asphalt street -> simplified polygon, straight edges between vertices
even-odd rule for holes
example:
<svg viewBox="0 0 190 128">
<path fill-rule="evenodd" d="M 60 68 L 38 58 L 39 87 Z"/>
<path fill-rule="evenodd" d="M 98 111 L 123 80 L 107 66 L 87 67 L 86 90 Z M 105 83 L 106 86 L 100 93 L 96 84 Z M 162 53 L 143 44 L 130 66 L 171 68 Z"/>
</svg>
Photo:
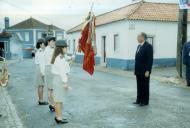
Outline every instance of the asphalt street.
<svg viewBox="0 0 190 128">
<path fill-rule="evenodd" d="M 57 125 L 54 120 L 54 113 L 49 112 L 48 106 L 39 106 L 38 107 L 34 82 L 34 64 L 32 60 L 26 60 L 9 66 L 11 77 L 9 85 L 7 88 L 8 93 L 11 97 L 12 101 L 16 108 L 17 113 L 25 128 L 190 128 L 190 89 L 171 86 L 166 83 L 161 83 L 155 80 L 151 80 L 151 84 L 150 105 L 146 107 L 141 107 L 131 104 L 135 101 L 136 95 L 136 82 L 135 78 L 127 77 L 96 71 L 93 77 L 91 77 L 78 66 L 71 66 L 71 73 L 69 79 L 69 85 L 73 88 L 66 94 L 66 100 L 64 103 L 64 109 L 63 116 L 69 119 L 69 123 L 65 125 Z M 46 94 L 45 98 L 47 101 L 47 92 Z"/>
</svg>

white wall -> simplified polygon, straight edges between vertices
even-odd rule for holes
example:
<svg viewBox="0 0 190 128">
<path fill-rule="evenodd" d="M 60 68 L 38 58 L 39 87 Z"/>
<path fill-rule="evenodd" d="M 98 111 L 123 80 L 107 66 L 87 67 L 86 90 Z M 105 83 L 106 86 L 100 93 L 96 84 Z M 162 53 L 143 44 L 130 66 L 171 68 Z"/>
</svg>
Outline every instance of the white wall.
<svg viewBox="0 0 190 128">
<path fill-rule="evenodd" d="M 66 34 L 65 37 L 67 41 L 67 43 L 70 41 L 69 47 L 70 46 L 68 49 L 68 53 L 73 54 L 73 52 L 76 52 L 74 51 L 73 50 L 74 46 L 72 45 L 74 44 L 73 41 L 74 39 L 75 41 L 75 50 L 77 49 L 78 45 L 78 41 L 80 37 L 80 32 L 76 32 L 71 34 Z M 79 54 L 79 53 L 78 52 L 78 54 Z"/>
<path fill-rule="evenodd" d="M 148 34 L 149 35 L 154 36 L 154 58 L 174 58 L 176 57 L 177 41 L 177 24 L 176 22 L 170 23 L 172 22 L 160 22 L 142 21 L 128 21 L 129 23 L 135 25 L 135 30 L 128 30 L 128 35 L 130 35 L 130 38 L 127 43 L 131 45 L 130 48 L 129 50 L 128 48 L 128 58 L 130 59 L 134 59 L 134 55 L 135 55 L 134 51 L 136 51 L 137 44 L 138 44 L 136 39 L 137 35 L 141 32 L 144 32 Z M 131 42 L 136 42 L 136 46 L 134 43 Z"/>
<path fill-rule="evenodd" d="M 97 49 L 97 56 L 101 57 L 102 53 L 102 36 L 106 36 L 106 56 L 109 58 L 114 58 L 127 59 L 127 55 L 126 46 L 124 48 L 123 45 L 124 45 L 126 41 L 127 25 L 128 24 L 124 21 L 119 21 L 121 22 L 117 22 L 101 26 L 97 27 L 96 30 Z M 66 35 L 66 39 L 71 41 L 70 42 L 74 41 L 73 40 L 74 38 L 77 42 L 76 43 L 76 45 L 78 44 L 78 40 L 80 37 L 80 32 L 76 32 L 71 34 Z M 114 34 L 118 34 L 119 36 L 120 47 L 118 52 L 114 52 Z M 73 52 L 69 50 L 70 54 L 71 53 Z M 73 47 L 71 43 L 71 45 L 69 46 Z M 122 44 L 123 42 L 124 44 Z"/>
<path fill-rule="evenodd" d="M 126 44 L 126 41 L 127 25 L 125 21 L 121 21 L 117 22 L 101 26 L 96 29 L 97 42 L 98 56 L 101 56 L 102 50 L 102 36 L 106 36 L 106 54 L 107 58 L 112 58 L 127 59 L 127 54 L 126 47 L 128 47 L 124 44 Z M 119 50 L 115 52 L 114 51 L 114 35 L 117 34 L 119 35 Z"/>
<path fill-rule="evenodd" d="M 134 59 L 135 55 L 136 49 L 138 45 L 137 39 L 137 35 L 141 32 L 145 32 L 150 36 L 154 36 L 154 58 L 162 59 L 165 58 L 176 58 L 177 42 L 177 33 L 178 27 L 177 22 L 170 22 L 138 21 L 130 21 L 124 20 L 122 21 L 121 21 L 105 25 L 97 27 L 96 31 L 97 39 L 97 48 L 98 52 L 97 56 L 101 57 L 102 49 L 102 36 L 106 36 L 107 41 L 106 42 L 107 47 L 106 48 L 107 56 L 108 58 L 129 59 Z M 114 34 L 119 34 L 119 50 L 118 52 L 114 52 Z M 80 32 L 79 32 L 67 35 L 67 39 L 73 40 L 74 39 L 78 41 L 78 40 L 80 36 Z M 188 37 L 190 40 L 190 31 L 188 31 Z M 129 29 L 130 26 L 133 26 L 133 29 Z M 190 30 L 190 26 L 188 26 L 188 30 Z M 79 43 L 78 42 L 75 44 L 77 45 Z"/>
</svg>

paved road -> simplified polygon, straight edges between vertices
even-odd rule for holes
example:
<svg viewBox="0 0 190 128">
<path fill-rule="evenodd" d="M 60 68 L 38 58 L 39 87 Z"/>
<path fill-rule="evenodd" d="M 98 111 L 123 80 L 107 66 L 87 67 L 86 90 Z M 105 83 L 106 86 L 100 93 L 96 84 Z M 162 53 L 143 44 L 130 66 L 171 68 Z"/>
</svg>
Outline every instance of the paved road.
<svg viewBox="0 0 190 128">
<path fill-rule="evenodd" d="M 0 112 L 2 115 L 0 118 L 0 128 L 23 128 L 22 125 L 22 124 L 15 108 L 15 105 L 12 104 L 12 100 L 11 99 L 9 94 L 8 96 L 7 88 L 5 87 L 0 86 Z M 9 66 L 14 63 L 18 62 L 18 60 L 8 60 L 7 63 Z"/>
<path fill-rule="evenodd" d="M 53 119 L 54 119 L 54 113 L 49 113 L 47 106 L 43 107 L 37 105 L 36 96 L 33 78 L 34 72 L 34 66 L 32 60 L 25 60 L 9 67 L 11 74 L 10 86 L 7 88 L 12 100 L 16 107 L 18 115 L 23 123 L 25 128 L 96 128 L 189 128 L 190 124 L 190 89 L 180 88 L 157 82 L 158 81 L 151 81 L 151 94 L 150 105 L 147 107 L 139 107 L 132 104 L 136 96 L 136 83 L 134 78 L 128 78 L 100 72 L 96 72 L 93 77 L 88 76 L 80 67 L 72 67 L 69 84 L 74 88 L 67 94 L 67 99 L 65 103 L 63 116 L 70 120 L 70 124 L 57 126 Z"/>
</svg>

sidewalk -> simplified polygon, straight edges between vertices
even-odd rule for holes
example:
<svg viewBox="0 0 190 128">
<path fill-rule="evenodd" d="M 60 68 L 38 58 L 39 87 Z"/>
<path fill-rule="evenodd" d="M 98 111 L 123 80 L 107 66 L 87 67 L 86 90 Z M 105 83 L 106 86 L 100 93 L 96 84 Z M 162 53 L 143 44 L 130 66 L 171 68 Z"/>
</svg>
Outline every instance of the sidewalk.
<svg viewBox="0 0 190 128">
<path fill-rule="evenodd" d="M 169 83 L 171 85 L 180 87 L 185 88 L 189 88 L 186 85 L 186 84 L 185 80 L 179 77 L 178 76 L 177 72 L 175 67 L 166 67 L 164 68 L 153 68 L 152 74 L 151 77 L 152 80 L 156 80 L 160 82 Z M 113 68 L 109 68 L 100 66 L 96 66 L 95 69 L 95 70 L 107 73 L 109 73 L 121 76 L 128 77 L 134 77 L 132 78 L 136 77 L 134 75 L 134 71 L 129 71 Z M 81 66 L 82 68 L 82 65 L 81 64 L 77 64 L 75 63 L 72 65 L 77 66 Z"/>
<path fill-rule="evenodd" d="M 2 115 L 2 117 L 0 117 L 0 128 L 23 128 L 23 126 L 19 118 L 18 117 L 15 107 L 13 104 L 11 99 L 6 90 L 6 87 L 1 87 L 0 85 L 0 112 Z M 17 60 L 8 60 L 7 62 L 8 66 L 9 66 L 19 61 Z"/>
<path fill-rule="evenodd" d="M 164 68 L 154 68 L 152 71 L 151 79 L 154 80 L 156 80 L 160 82 L 169 83 L 171 85 L 180 87 L 185 88 L 189 88 L 186 85 L 186 84 L 185 80 L 179 77 L 178 75 L 175 67 L 168 67 Z M 111 73 L 113 74 L 122 76 L 127 77 L 135 77 L 133 71 L 127 71 L 118 69 L 102 67 L 100 66 L 96 66 L 96 68 L 94 68 L 98 71 L 106 72 L 107 73 Z"/>
</svg>

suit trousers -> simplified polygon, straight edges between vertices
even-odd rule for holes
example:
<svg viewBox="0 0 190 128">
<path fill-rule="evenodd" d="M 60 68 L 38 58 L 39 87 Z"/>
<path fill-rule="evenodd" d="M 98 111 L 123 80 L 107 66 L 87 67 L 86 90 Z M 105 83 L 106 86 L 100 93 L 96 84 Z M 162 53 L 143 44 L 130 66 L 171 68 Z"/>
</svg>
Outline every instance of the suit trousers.
<svg viewBox="0 0 190 128">
<path fill-rule="evenodd" d="M 187 86 L 190 86 L 190 66 L 186 66 L 186 78 Z"/>
<path fill-rule="evenodd" d="M 145 75 L 136 75 L 137 85 L 137 97 L 136 102 L 148 105 L 149 103 L 149 87 L 150 77 L 146 78 L 148 77 L 145 77 Z"/>
</svg>

